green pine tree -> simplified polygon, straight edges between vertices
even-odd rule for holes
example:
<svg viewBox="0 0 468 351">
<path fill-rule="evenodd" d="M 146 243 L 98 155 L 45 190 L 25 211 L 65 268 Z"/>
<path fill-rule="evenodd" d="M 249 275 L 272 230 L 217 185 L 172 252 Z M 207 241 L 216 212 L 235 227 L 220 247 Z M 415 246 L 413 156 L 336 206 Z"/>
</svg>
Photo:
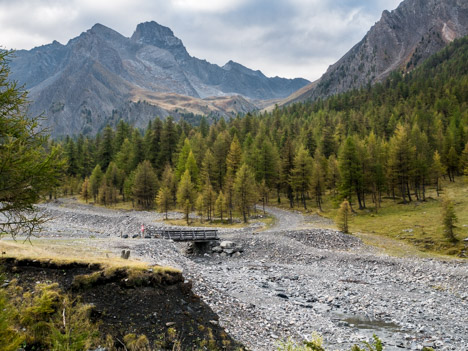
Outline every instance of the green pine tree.
<svg viewBox="0 0 468 351">
<path fill-rule="evenodd" d="M 250 213 L 250 209 L 254 206 L 257 200 L 258 195 L 257 191 L 257 187 L 254 176 L 252 172 L 246 164 L 243 164 L 238 171 L 234 183 L 234 193 L 235 201 L 242 215 L 244 222 L 247 223 L 248 221 L 248 214 Z"/>
<path fill-rule="evenodd" d="M 455 225 L 457 221 L 457 217 L 455 213 L 454 206 L 452 200 L 447 197 L 445 197 L 442 203 L 442 214 L 443 230 L 445 237 L 449 240 L 454 243 L 458 241 L 453 230 L 457 227 Z"/>
<path fill-rule="evenodd" d="M 153 208 L 155 199 L 157 192 L 157 188 L 158 182 L 157 177 L 150 162 L 147 160 L 139 164 L 135 172 L 134 180 L 133 184 L 132 191 L 133 196 L 136 201 L 138 207 L 142 209 L 148 210 Z"/>
<path fill-rule="evenodd" d="M 190 170 L 186 170 L 181 179 L 178 186 L 177 195 L 177 201 L 179 208 L 183 208 L 186 219 L 187 224 L 189 224 L 189 215 L 194 204 L 194 200 L 195 194 L 194 188 L 189 171 Z"/>
</svg>

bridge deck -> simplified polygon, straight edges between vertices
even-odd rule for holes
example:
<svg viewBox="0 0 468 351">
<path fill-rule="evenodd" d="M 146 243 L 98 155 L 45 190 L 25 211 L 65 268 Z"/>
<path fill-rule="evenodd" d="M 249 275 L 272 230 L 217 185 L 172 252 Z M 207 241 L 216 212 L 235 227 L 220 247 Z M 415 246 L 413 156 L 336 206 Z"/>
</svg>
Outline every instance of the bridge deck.
<svg viewBox="0 0 468 351">
<path fill-rule="evenodd" d="M 192 241 L 201 242 L 215 240 L 219 240 L 218 233 L 217 235 L 218 230 L 206 230 L 195 229 L 191 230 L 157 230 L 155 233 L 166 239 L 170 239 L 176 241 Z"/>
</svg>

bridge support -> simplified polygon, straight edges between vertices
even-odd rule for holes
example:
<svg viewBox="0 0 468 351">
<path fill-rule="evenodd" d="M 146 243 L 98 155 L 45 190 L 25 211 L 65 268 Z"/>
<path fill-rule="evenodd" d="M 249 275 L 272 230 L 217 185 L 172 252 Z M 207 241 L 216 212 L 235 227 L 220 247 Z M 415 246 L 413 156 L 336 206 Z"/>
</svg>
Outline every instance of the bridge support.
<svg viewBox="0 0 468 351">
<path fill-rule="evenodd" d="M 211 253 L 211 249 L 213 246 L 214 241 L 194 241 L 196 242 L 192 242 L 188 243 L 187 248 L 187 254 L 199 255 L 203 255 L 206 253 Z"/>
</svg>

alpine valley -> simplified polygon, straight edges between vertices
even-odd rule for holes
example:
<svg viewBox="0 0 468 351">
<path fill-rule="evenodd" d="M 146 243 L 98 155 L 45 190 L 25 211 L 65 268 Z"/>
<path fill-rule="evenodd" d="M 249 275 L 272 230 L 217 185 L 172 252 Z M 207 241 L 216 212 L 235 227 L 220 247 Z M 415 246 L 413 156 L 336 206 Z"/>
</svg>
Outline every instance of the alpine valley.
<svg viewBox="0 0 468 351">
<path fill-rule="evenodd" d="M 12 78 L 25 85 L 30 94 L 30 115 L 46 115 L 45 124 L 54 136 L 78 134 L 93 135 L 107 125 L 115 125 L 121 119 L 137 127 L 144 127 L 155 117 L 204 115 L 216 118 L 233 116 L 265 108 L 270 111 L 275 107 L 303 101 L 320 99 L 381 81 L 394 71 L 409 72 L 455 39 L 468 35 L 468 3 L 464 0 L 405 0 L 392 12 L 384 11 L 381 18 L 358 43 L 336 63 L 332 65 L 320 79 L 311 83 L 304 79 L 267 78 L 262 72 L 249 69 L 231 60 L 222 67 L 191 56 L 172 30 L 153 21 L 139 24 L 132 36 L 128 38 L 98 23 L 65 45 L 56 42 L 29 50 L 20 50 L 11 64 Z"/>
</svg>

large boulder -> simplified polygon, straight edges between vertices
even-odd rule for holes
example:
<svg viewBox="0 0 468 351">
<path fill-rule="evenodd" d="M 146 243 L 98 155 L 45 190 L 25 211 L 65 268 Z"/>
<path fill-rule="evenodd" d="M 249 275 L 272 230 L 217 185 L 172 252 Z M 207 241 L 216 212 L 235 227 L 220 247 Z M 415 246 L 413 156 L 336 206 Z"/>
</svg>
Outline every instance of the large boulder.
<svg viewBox="0 0 468 351">
<path fill-rule="evenodd" d="M 230 249 L 235 247 L 237 245 L 233 242 L 229 241 L 223 241 L 220 243 L 220 247 L 224 249 Z"/>
</svg>

